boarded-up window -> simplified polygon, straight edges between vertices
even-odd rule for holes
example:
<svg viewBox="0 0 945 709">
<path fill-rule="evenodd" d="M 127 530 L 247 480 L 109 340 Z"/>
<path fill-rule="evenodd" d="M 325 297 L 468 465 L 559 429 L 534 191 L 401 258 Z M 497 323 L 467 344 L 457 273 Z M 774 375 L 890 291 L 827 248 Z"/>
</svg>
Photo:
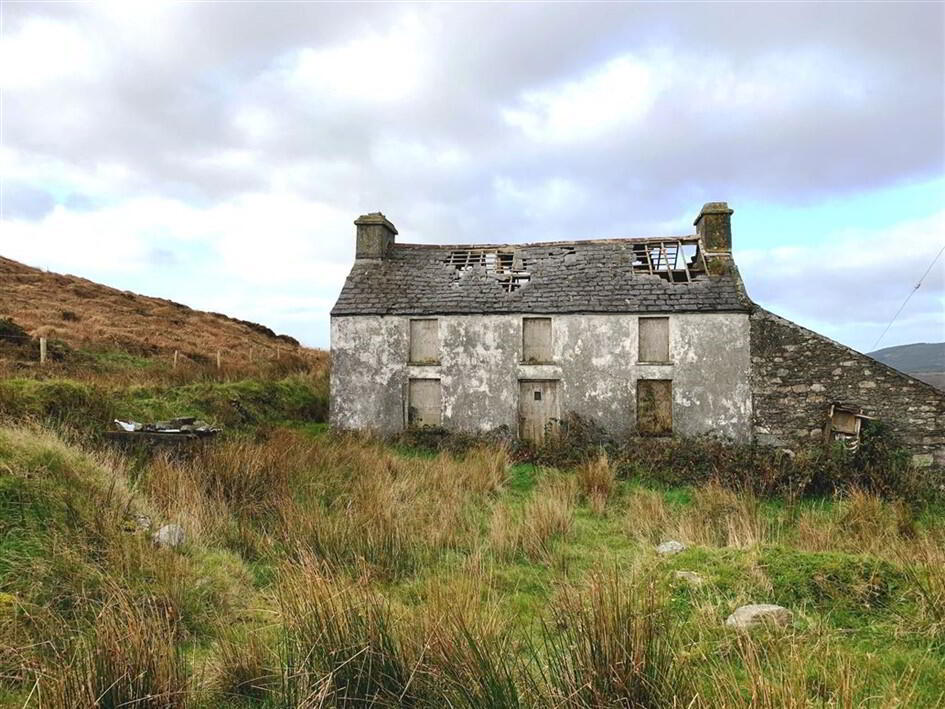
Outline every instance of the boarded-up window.
<svg viewBox="0 0 945 709">
<path fill-rule="evenodd" d="M 441 425 L 441 383 L 439 379 L 410 379 L 408 391 L 408 425 L 412 427 L 437 426 Z"/>
<path fill-rule="evenodd" d="M 668 435 L 672 433 L 672 380 L 658 380 L 642 379 L 637 381 L 637 422 L 638 432 L 642 435 Z"/>
<path fill-rule="evenodd" d="M 409 343 L 409 362 L 415 364 L 439 364 L 439 348 L 438 319 L 416 319 L 410 320 Z"/>
<path fill-rule="evenodd" d="M 543 363 L 552 361 L 552 337 L 551 318 L 523 318 L 523 354 L 522 361 L 528 363 Z"/>
<path fill-rule="evenodd" d="M 639 362 L 666 362 L 670 361 L 669 352 L 669 318 L 665 317 L 639 318 Z"/>
</svg>

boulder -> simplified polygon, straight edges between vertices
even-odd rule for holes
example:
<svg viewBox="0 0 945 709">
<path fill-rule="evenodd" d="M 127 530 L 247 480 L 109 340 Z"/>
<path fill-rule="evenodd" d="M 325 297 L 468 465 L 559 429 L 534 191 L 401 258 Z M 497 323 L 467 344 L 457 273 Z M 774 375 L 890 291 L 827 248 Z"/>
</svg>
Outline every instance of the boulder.
<svg viewBox="0 0 945 709">
<path fill-rule="evenodd" d="M 676 554 L 685 550 L 686 546 L 676 540 L 671 540 L 660 544 L 657 548 L 657 553 L 664 556 Z"/>
<path fill-rule="evenodd" d="M 684 570 L 678 570 L 673 573 L 674 577 L 683 581 L 692 586 L 697 587 L 701 586 L 705 583 L 705 579 L 702 575 L 692 571 Z"/>
<path fill-rule="evenodd" d="M 174 548 L 178 547 L 186 542 L 186 533 L 180 525 L 173 523 L 162 526 L 152 537 L 154 543 L 161 547 Z"/>
<path fill-rule="evenodd" d="M 725 621 L 726 626 L 738 629 L 748 629 L 763 623 L 778 626 L 784 626 L 789 625 L 792 619 L 792 612 L 782 606 L 770 604 L 749 604 L 737 608 Z"/>
</svg>

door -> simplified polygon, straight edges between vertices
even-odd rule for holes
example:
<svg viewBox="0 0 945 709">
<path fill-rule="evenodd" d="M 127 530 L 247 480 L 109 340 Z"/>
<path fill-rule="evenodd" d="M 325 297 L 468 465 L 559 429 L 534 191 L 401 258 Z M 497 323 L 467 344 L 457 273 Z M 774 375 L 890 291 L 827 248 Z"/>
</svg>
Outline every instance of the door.
<svg viewBox="0 0 945 709">
<path fill-rule="evenodd" d="M 557 381 L 553 380 L 530 380 L 520 382 L 519 418 L 520 426 L 519 434 L 521 438 L 538 443 L 542 443 L 547 433 L 556 429 L 558 416 Z"/>
<path fill-rule="evenodd" d="M 637 426 L 639 434 L 656 436 L 672 434 L 672 380 L 639 379 L 637 383 Z"/>
</svg>

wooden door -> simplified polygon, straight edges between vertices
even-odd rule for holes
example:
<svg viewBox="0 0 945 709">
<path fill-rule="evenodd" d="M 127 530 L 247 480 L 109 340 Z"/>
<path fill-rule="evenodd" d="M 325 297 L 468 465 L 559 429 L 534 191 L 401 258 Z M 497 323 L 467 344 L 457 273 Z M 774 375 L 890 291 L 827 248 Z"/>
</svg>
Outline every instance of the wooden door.
<svg viewBox="0 0 945 709">
<path fill-rule="evenodd" d="M 519 415 L 520 427 L 519 434 L 521 438 L 538 443 L 543 442 L 547 433 L 552 431 L 556 428 L 558 416 L 557 381 L 553 380 L 520 381 L 520 392 Z"/>
<path fill-rule="evenodd" d="M 639 379 L 637 383 L 637 427 L 640 435 L 651 435 L 655 436 L 672 434 L 672 380 Z"/>
</svg>

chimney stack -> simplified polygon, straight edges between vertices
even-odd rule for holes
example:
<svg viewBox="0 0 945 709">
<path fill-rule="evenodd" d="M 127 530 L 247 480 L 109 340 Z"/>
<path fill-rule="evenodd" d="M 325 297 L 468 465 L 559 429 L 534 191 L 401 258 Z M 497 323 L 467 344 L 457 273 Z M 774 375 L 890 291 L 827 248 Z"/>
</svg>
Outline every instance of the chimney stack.
<svg viewBox="0 0 945 709">
<path fill-rule="evenodd" d="M 702 241 L 707 252 L 722 252 L 731 253 L 732 247 L 731 224 L 731 216 L 734 210 L 730 209 L 726 202 L 709 202 L 704 205 L 694 224 L 697 230 L 697 235 Z"/>
<path fill-rule="evenodd" d="M 380 212 L 375 212 L 360 216 L 354 223 L 356 227 L 356 259 L 382 259 L 389 248 L 394 242 L 397 231 L 393 224 Z"/>
</svg>

